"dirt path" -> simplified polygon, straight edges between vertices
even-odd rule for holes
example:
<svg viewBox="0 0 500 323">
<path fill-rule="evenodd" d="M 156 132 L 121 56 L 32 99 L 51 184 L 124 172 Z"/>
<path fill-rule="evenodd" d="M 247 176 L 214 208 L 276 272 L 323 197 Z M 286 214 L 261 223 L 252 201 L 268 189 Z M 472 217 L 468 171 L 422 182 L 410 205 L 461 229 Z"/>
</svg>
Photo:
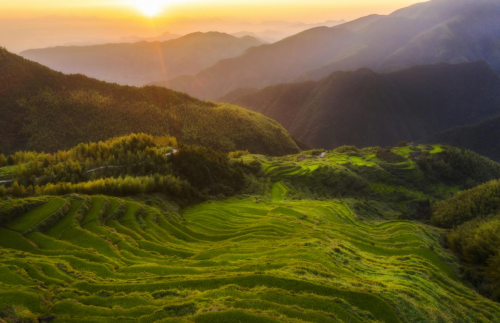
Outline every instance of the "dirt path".
<svg viewBox="0 0 500 323">
<path fill-rule="evenodd" d="M 169 156 L 173 154 L 175 155 L 178 151 L 179 150 L 175 149 L 170 153 L 165 154 L 165 156 Z"/>
<path fill-rule="evenodd" d="M 90 173 L 98 171 L 103 169 L 114 168 L 123 168 L 129 166 L 135 166 L 143 164 L 144 163 L 140 163 L 138 164 L 130 165 L 112 166 L 103 166 L 89 170 L 88 170 L 84 173 Z M 178 151 L 179 150 L 175 149 L 171 152 L 164 155 L 167 156 L 169 156 L 173 154 L 175 155 Z"/>
<path fill-rule="evenodd" d="M 89 173 L 97 171 L 104 169 L 113 168 L 120 168 L 127 167 L 127 165 L 124 165 L 120 166 L 103 166 L 89 170 L 84 173 Z"/>
</svg>

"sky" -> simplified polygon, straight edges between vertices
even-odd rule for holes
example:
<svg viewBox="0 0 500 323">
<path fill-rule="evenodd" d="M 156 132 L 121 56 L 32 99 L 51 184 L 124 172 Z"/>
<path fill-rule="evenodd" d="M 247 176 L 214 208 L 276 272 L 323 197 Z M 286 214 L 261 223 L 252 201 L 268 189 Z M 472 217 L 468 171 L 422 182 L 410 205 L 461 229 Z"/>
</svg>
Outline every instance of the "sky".
<svg viewBox="0 0 500 323">
<path fill-rule="evenodd" d="M 73 14 L 115 18 L 130 16 L 142 17 L 154 15 L 172 17 L 199 17 L 228 16 L 240 19 L 280 19 L 287 20 L 291 19 L 310 22 L 319 20 L 342 19 L 350 20 L 365 15 L 373 13 L 385 14 L 420 1 L 410 0 L 89 0 L 0 0 L 0 16 L 19 17 L 31 17 L 39 15 L 64 15 Z M 158 7 L 162 12 L 156 13 Z"/>
<path fill-rule="evenodd" d="M 250 32 L 268 42 L 277 41 L 318 24 L 334 20 L 351 20 L 371 14 L 388 14 L 398 9 L 423 1 L 407 0 L 0 0 L 0 45 L 13 52 L 18 53 L 27 49 L 57 46 L 89 45 L 147 39 L 161 35 L 167 32 L 177 35 L 183 35 L 198 31 L 204 32 L 213 31 L 232 33 Z M 299 22 L 304 24 L 298 27 Z"/>
</svg>

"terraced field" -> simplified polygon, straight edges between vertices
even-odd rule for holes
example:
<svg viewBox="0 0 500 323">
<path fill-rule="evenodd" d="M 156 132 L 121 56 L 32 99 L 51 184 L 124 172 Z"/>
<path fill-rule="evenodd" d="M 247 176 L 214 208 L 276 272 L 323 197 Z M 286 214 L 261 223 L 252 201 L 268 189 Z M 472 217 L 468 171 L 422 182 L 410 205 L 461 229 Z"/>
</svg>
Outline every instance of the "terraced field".
<svg viewBox="0 0 500 323">
<path fill-rule="evenodd" d="M 383 162 L 370 150 L 341 153 L 334 151 L 327 152 L 325 158 L 290 156 L 274 158 L 257 155 L 244 155 L 240 161 L 250 165 L 262 165 L 260 180 L 254 179 L 252 193 L 221 201 L 213 201 L 181 209 L 173 202 L 157 195 L 123 199 L 100 195 L 92 196 L 74 195 L 0 200 L 0 295 L 0 322 L 133 322 L 207 323 L 346 322 L 413 322 L 500 322 L 500 305 L 481 296 L 460 281 L 458 262 L 442 245 L 444 231 L 416 222 L 398 220 L 412 208 L 407 205 L 448 195 L 459 188 L 442 184 L 410 185 L 422 173 L 411 158 L 414 148 L 405 147 L 392 150 L 407 160 L 403 162 Z M 438 154 L 444 149 L 439 146 L 420 146 L 420 151 Z"/>
<path fill-rule="evenodd" d="M 376 154 L 360 154 L 360 155 L 344 153 L 340 153 L 333 151 L 325 152 L 325 158 L 312 157 L 304 160 L 298 163 L 294 162 L 293 164 L 284 167 L 275 163 L 264 162 L 263 164 L 267 174 L 271 176 L 286 176 L 303 175 L 312 172 L 323 165 L 329 165 L 346 166 L 351 165 L 359 167 L 372 167 L 383 161 L 377 158 Z M 392 163 L 393 166 L 405 170 L 412 170 L 415 166 L 414 162 L 409 157 L 412 152 L 429 151 L 432 155 L 443 151 L 443 148 L 439 145 L 433 145 L 428 147 L 421 145 L 416 147 L 405 147 L 393 149 L 395 153 L 405 158 L 405 161 L 397 163 Z M 300 155 L 291 155 L 289 158 L 290 161 L 297 159 Z"/>
<path fill-rule="evenodd" d="M 0 231 L 0 308 L 16 304 L 11 310 L 17 317 L 38 318 L 53 322 L 229 322 L 475 322 L 499 322 L 500 306 L 483 298 L 459 282 L 454 258 L 439 246 L 439 233 L 432 228 L 406 221 L 362 222 L 351 211 L 346 201 L 285 201 L 281 186 L 276 199 L 258 203 L 252 198 L 237 198 L 219 202 L 209 202 L 186 209 L 179 214 L 170 213 L 135 201 L 99 196 L 69 196 L 51 199 L 5 225 Z"/>
</svg>

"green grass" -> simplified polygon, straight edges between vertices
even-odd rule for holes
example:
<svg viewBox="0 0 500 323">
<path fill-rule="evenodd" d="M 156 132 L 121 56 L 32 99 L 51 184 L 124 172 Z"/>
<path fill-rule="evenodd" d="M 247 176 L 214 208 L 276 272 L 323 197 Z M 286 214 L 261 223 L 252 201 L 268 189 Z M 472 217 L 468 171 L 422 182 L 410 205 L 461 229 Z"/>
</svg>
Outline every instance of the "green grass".
<svg viewBox="0 0 500 323">
<path fill-rule="evenodd" d="M 282 182 L 277 182 L 273 184 L 272 189 L 272 199 L 275 201 L 282 201 L 288 191 L 288 190 L 284 185 Z"/>
<path fill-rule="evenodd" d="M 8 285 L 31 285 L 32 283 L 21 275 L 14 272 L 7 267 L 5 266 L 0 266 L 0 283 Z"/>
<path fill-rule="evenodd" d="M 277 320 L 270 317 L 266 317 L 265 315 L 261 315 L 261 316 L 250 314 L 240 310 L 232 310 L 228 311 L 214 313 L 208 313 L 197 316 L 194 320 L 195 323 L 230 323 L 241 322 L 264 323 L 273 323 L 282 322 L 281 320 Z"/>
<path fill-rule="evenodd" d="M 445 150 L 441 147 L 443 146 L 438 145 L 434 145 L 432 150 L 429 152 L 432 154 L 436 154 L 444 151 Z"/>
<path fill-rule="evenodd" d="M 47 203 L 28 212 L 8 223 L 7 228 L 19 232 L 23 232 L 27 231 L 31 229 L 55 212 L 65 205 L 66 201 L 61 198 L 54 198 Z"/>
<path fill-rule="evenodd" d="M 59 238 L 60 234 L 69 227 L 73 225 L 76 225 L 75 215 L 77 211 L 81 208 L 84 202 L 83 200 L 77 200 L 75 201 L 71 201 L 71 204 L 70 209 L 66 215 L 54 226 L 47 231 L 46 234 L 52 237 Z"/>
<path fill-rule="evenodd" d="M 96 197 L 92 197 L 92 203 L 90 208 L 81 221 L 81 225 L 84 226 L 94 221 L 100 221 L 99 214 L 100 212 L 105 213 L 107 212 L 107 205 L 108 201 L 105 197 L 99 196 L 94 196 Z"/>
</svg>

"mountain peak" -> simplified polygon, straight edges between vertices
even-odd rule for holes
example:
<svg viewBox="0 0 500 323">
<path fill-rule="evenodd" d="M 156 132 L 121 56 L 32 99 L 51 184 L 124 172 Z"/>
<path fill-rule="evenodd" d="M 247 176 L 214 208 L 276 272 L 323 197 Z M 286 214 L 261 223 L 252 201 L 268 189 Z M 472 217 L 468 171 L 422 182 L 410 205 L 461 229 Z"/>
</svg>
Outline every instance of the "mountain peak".
<svg viewBox="0 0 500 323">
<path fill-rule="evenodd" d="M 229 34 L 211 31 L 213 32 L 195 32 L 175 39 L 162 42 L 151 42 L 145 41 L 134 43 L 97 45 L 93 46 L 63 47 L 27 50 L 21 53 L 22 56 L 38 62 L 60 72 L 71 74 L 79 73 L 105 81 L 128 85 L 142 86 L 153 81 L 196 73 L 222 60 L 238 56 L 250 48 L 264 44 L 260 40 L 250 37 L 238 38 Z"/>
</svg>

